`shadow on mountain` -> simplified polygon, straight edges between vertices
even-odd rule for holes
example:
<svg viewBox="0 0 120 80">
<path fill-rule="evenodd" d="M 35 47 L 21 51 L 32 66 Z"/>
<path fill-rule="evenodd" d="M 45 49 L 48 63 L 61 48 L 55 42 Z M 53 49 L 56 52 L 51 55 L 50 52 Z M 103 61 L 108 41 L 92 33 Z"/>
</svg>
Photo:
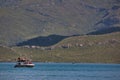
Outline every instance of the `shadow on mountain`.
<svg viewBox="0 0 120 80">
<path fill-rule="evenodd" d="M 88 33 L 87 35 L 97 35 L 106 34 L 114 32 L 119 32 L 120 31 L 120 27 L 111 27 L 109 28 L 105 28 L 100 30 L 96 30 L 98 31 Z"/>
<path fill-rule="evenodd" d="M 43 36 L 34 38 L 27 41 L 23 41 L 23 42 L 17 44 L 17 46 L 22 46 L 26 45 L 33 46 L 31 45 L 38 46 L 49 46 L 53 45 L 57 43 L 65 38 L 69 37 L 70 36 L 65 36 L 55 35 L 51 35 L 49 36 Z"/>
</svg>

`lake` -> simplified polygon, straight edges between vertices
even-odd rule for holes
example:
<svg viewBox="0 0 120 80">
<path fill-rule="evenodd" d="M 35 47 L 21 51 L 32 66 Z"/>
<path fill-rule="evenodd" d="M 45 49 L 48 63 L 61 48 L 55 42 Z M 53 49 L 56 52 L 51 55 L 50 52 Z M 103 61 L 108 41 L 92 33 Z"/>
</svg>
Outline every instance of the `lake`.
<svg viewBox="0 0 120 80">
<path fill-rule="evenodd" d="M 98 64 L 82 63 L 74 63 L 76 64 L 68 63 L 35 63 L 35 67 L 31 68 L 14 68 L 15 63 L 2 63 L 1 61 L 0 66 L 0 80 L 120 80 L 120 64 Z"/>
</svg>

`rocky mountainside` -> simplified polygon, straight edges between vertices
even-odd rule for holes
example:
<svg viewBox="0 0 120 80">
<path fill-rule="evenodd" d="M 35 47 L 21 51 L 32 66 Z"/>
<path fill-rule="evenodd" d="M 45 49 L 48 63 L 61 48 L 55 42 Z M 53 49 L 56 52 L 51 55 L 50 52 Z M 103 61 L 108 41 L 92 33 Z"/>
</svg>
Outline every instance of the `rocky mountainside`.
<svg viewBox="0 0 120 80">
<path fill-rule="evenodd" d="M 115 32 L 117 27 L 119 29 L 116 31 L 120 31 L 120 0 L 0 0 L 0 45 L 5 45 L 9 46 L 12 45 L 16 45 L 17 43 L 42 36 L 57 35 L 65 36 L 78 35 L 82 35 L 90 33 L 97 31 L 110 30 L 115 28 Z"/>
</svg>

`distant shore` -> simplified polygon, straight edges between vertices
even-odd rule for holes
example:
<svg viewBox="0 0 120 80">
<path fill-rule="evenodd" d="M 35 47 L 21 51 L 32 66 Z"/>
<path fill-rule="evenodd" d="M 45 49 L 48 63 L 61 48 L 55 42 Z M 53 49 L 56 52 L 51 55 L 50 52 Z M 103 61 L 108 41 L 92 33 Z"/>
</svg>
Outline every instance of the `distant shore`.
<svg viewBox="0 0 120 80">
<path fill-rule="evenodd" d="M 64 63 L 77 64 L 81 64 L 81 63 L 85 64 L 83 63 L 87 64 L 85 63 L 94 64 L 120 64 L 120 63 L 108 63 L 104 62 L 106 63 L 102 62 L 101 63 L 99 62 L 46 62 L 36 61 L 32 61 L 32 63 Z M 16 63 L 16 61 L 0 61 L 0 63 Z"/>
<path fill-rule="evenodd" d="M 104 35 L 100 35 L 96 36 L 97 35 L 81 36 L 76 36 L 68 38 L 64 40 L 63 40 L 55 45 L 47 47 L 43 47 L 31 46 L 30 47 L 22 46 L 6 47 L 0 46 L 0 62 L 15 62 L 18 57 L 20 56 L 25 57 L 30 59 L 34 62 L 43 62 L 48 63 L 50 62 L 61 63 L 65 62 L 63 63 L 115 63 L 120 64 L 120 34 L 119 32 L 117 33 L 108 34 Z"/>
</svg>

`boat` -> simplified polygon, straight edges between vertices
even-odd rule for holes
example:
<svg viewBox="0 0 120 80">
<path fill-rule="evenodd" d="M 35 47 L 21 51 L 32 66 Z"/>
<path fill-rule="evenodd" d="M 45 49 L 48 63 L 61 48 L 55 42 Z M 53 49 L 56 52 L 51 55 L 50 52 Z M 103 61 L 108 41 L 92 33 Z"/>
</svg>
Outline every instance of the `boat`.
<svg viewBox="0 0 120 80">
<path fill-rule="evenodd" d="M 32 63 L 31 60 L 26 59 L 24 58 L 18 57 L 16 65 L 14 66 L 15 68 L 18 67 L 34 67 L 36 65 Z"/>
</svg>

